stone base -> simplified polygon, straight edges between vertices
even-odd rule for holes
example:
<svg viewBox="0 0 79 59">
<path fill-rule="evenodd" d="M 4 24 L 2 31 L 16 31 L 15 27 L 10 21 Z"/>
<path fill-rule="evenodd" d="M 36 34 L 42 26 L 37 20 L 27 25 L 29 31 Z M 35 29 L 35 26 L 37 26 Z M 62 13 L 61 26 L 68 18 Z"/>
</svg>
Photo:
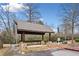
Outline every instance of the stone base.
<svg viewBox="0 0 79 59">
<path fill-rule="evenodd" d="M 48 42 L 46 43 L 48 44 L 52 44 L 52 42 L 50 41 Z"/>
<path fill-rule="evenodd" d="M 46 43 L 43 41 L 41 41 L 41 45 L 44 45 Z"/>
<path fill-rule="evenodd" d="M 52 44 L 52 42 L 50 40 L 48 43 L 47 41 L 47 46 L 49 46 L 49 48 Z"/>
<path fill-rule="evenodd" d="M 19 45 L 19 52 L 22 54 L 24 54 L 26 47 L 27 49 L 27 44 L 22 42 L 20 42 Z"/>
<path fill-rule="evenodd" d="M 19 51 L 20 54 L 25 54 L 25 52 Z"/>
</svg>

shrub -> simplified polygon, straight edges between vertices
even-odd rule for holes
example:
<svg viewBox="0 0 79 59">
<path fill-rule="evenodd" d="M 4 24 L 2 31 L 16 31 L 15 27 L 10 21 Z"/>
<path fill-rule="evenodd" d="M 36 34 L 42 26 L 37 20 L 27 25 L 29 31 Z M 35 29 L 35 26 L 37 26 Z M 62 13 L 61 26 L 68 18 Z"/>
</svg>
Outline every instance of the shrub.
<svg viewBox="0 0 79 59">
<path fill-rule="evenodd" d="M 4 42 L 2 43 L 8 44 L 12 44 L 16 42 L 13 36 L 8 34 L 7 32 L 2 32 L 1 36 L 2 38 L 0 39 Z"/>
<path fill-rule="evenodd" d="M 76 42 L 79 42 L 79 39 L 75 39 Z"/>
<path fill-rule="evenodd" d="M 3 48 L 3 44 L 1 36 L 0 37 L 0 48 Z"/>
<path fill-rule="evenodd" d="M 79 37 L 75 37 L 75 42 L 79 42 Z"/>
</svg>

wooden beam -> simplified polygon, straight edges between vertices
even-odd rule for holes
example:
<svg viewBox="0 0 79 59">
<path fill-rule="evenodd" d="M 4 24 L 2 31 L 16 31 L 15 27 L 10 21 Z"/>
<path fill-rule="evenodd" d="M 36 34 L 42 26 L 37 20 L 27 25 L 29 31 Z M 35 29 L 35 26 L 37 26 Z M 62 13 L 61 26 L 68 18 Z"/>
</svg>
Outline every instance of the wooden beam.
<svg viewBox="0 0 79 59">
<path fill-rule="evenodd" d="M 38 32 L 28 31 L 17 31 L 18 34 L 23 34 L 21 33 L 28 34 L 32 34 L 39 35 L 43 35 L 46 34 L 42 32 Z"/>
</svg>

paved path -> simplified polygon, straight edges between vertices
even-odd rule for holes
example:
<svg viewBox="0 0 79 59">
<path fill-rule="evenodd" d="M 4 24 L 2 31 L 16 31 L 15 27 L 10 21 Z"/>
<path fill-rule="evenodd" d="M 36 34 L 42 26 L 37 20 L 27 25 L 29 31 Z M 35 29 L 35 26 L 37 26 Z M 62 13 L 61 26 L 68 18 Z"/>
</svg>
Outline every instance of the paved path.
<svg viewBox="0 0 79 59">
<path fill-rule="evenodd" d="M 51 50 L 43 51 L 34 53 L 30 53 L 27 55 L 32 56 L 79 56 L 79 52 L 67 50 L 61 49 L 63 50 L 58 49 L 54 50 L 53 49 Z"/>
<path fill-rule="evenodd" d="M 55 56 L 79 56 L 79 52 L 75 51 L 67 50 L 63 49 L 65 50 L 54 51 L 56 52 L 50 52 Z"/>
</svg>

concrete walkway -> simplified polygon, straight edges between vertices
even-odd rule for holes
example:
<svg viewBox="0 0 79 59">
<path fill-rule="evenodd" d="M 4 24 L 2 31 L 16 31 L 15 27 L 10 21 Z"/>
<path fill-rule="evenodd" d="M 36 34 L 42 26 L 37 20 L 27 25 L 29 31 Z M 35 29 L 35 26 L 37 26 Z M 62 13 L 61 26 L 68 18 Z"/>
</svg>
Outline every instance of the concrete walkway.
<svg viewBox="0 0 79 59">
<path fill-rule="evenodd" d="M 79 52 L 75 51 L 67 50 L 60 50 L 58 51 L 52 52 L 51 51 L 52 55 L 57 56 L 79 56 Z"/>
</svg>

